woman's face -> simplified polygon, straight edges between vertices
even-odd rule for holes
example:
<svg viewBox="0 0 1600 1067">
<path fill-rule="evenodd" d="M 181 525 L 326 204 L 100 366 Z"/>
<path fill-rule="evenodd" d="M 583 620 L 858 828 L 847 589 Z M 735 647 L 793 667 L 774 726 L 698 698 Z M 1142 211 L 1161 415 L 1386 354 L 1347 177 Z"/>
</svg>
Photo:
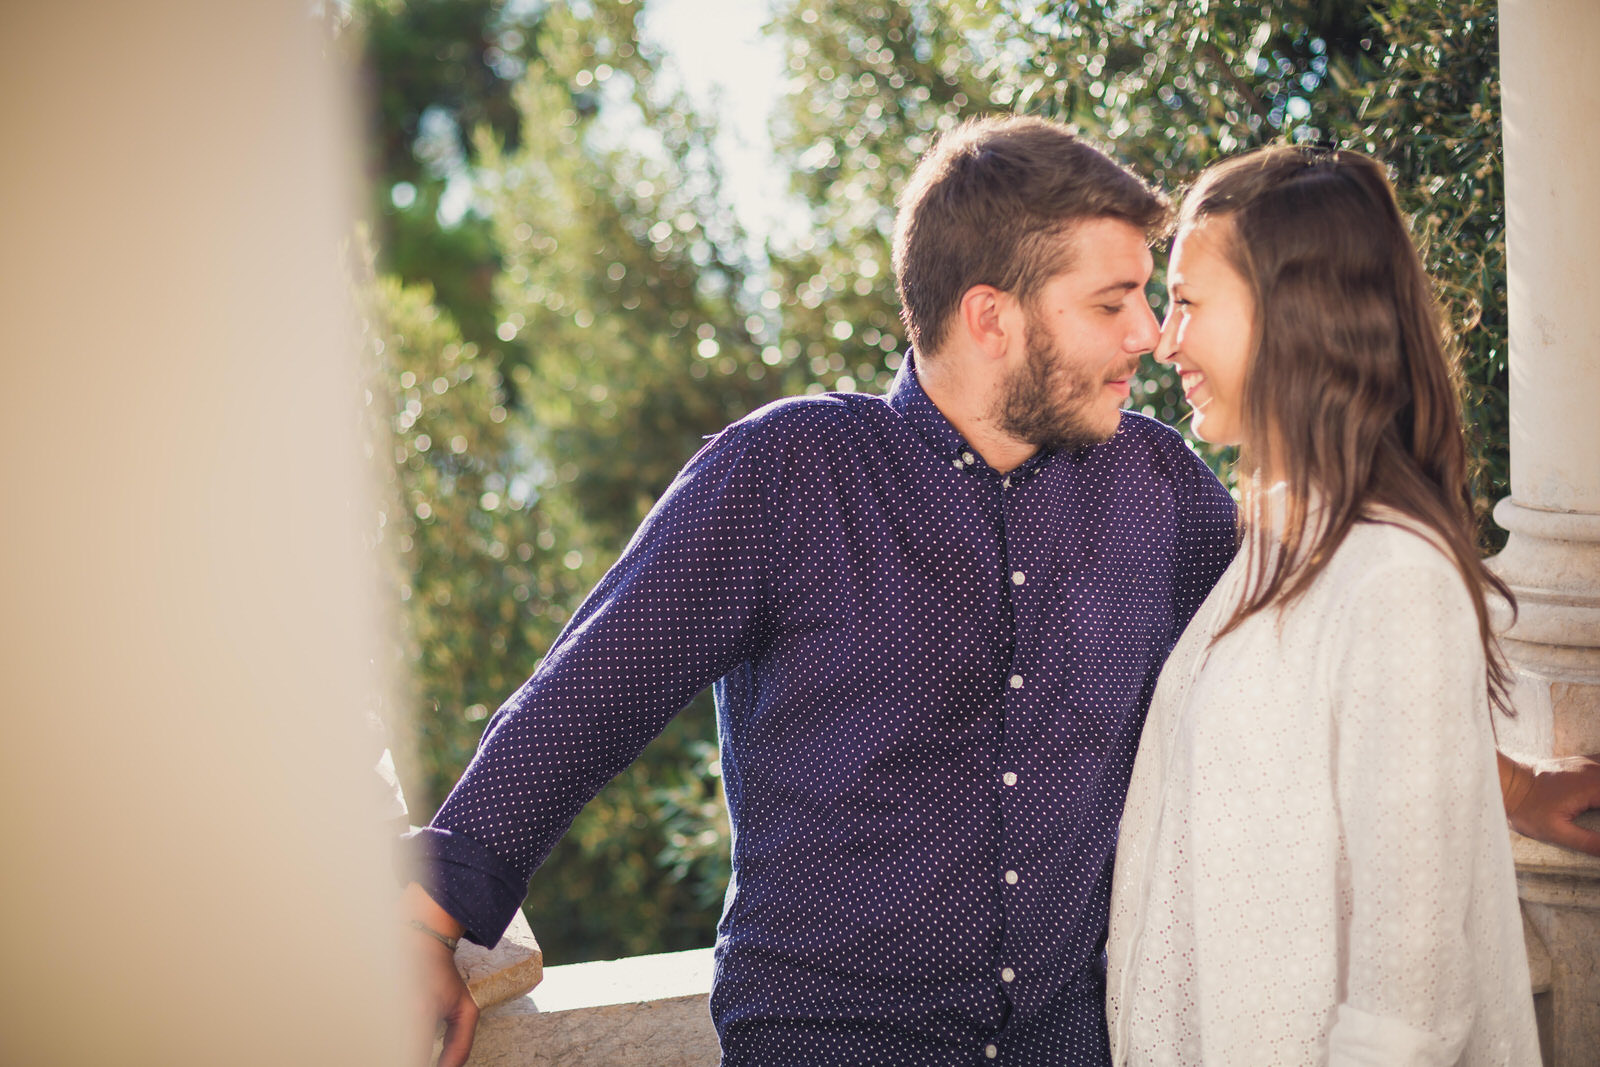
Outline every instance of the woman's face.
<svg viewBox="0 0 1600 1067">
<path fill-rule="evenodd" d="M 1173 365 L 1180 373 L 1183 389 L 1193 411 L 1192 425 L 1200 439 L 1219 445 L 1239 444 L 1242 436 L 1243 384 L 1252 346 L 1254 300 L 1247 283 L 1228 262 L 1223 251 L 1232 223 L 1225 218 L 1211 218 L 1181 229 L 1173 245 L 1167 273 L 1169 308 L 1154 358 Z"/>
</svg>

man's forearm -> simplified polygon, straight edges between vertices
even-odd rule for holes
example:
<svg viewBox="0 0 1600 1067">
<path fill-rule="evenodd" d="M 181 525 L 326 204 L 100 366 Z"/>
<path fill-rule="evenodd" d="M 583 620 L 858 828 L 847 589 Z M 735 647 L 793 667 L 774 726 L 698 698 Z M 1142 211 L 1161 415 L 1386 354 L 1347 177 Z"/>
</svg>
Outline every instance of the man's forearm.
<svg viewBox="0 0 1600 1067">
<path fill-rule="evenodd" d="M 1496 755 L 1500 786 L 1505 810 L 1508 819 L 1512 819 L 1531 792 L 1533 784 L 1533 773 L 1532 768 L 1520 763 L 1497 751 Z"/>
</svg>

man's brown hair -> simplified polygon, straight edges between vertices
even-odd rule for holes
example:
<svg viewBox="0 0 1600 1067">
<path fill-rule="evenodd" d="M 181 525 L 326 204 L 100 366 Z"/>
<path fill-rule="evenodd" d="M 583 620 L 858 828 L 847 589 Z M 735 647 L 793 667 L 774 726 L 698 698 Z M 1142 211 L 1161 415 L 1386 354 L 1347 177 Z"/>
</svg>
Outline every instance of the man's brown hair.
<svg viewBox="0 0 1600 1067">
<path fill-rule="evenodd" d="M 903 320 L 912 346 L 921 354 L 931 353 L 945 341 L 950 321 L 964 293 L 974 285 L 987 284 L 1027 301 L 1046 281 L 1070 266 L 1072 249 L 1059 240 L 1076 222 L 1105 217 L 1123 219 L 1155 238 L 1165 231 L 1171 214 L 1168 199 L 1062 125 L 1033 117 L 972 119 L 946 133 L 920 161 L 899 201 L 893 253 Z"/>
</svg>

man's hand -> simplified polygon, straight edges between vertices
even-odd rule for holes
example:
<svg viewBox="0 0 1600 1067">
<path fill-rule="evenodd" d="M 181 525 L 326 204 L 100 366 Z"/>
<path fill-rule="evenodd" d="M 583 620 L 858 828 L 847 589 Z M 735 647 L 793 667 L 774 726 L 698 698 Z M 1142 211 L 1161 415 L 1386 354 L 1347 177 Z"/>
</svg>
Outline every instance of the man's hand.
<svg viewBox="0 0 1600 1067">
<path fill-rule="evenodd" d="M 1501 755 L 1503 795 L 1510 824 L 1517 833 L 1545 842 L 1600 856 L 1600 834 L 1577 825 L 1575 819 L 1587 810 L 1600 808 L 1600 753 L 1591 755 L 1541 760 L 1531 765 L 1520 765 Z"/>
<path fill-rule="evenodd" d="M 445 1024 L 443 1046 L 436 1067 L 461 1067 L 471 1051 L 479 1010 L 455 966 L 453 952 L 444 944 L 424 931 L 412 928 L 406 931 L 411 956 L 418 970 L 418 1001 L 412 1013 L 419 1031 L 414 1047 L 430 1050 L 439 1021 Z M 406 886 L 401 899 L 400 914 L 403 922 L 417 920 L 445 937 L 459 937 L 463 928 L 416 884 Z"/>
</svg>

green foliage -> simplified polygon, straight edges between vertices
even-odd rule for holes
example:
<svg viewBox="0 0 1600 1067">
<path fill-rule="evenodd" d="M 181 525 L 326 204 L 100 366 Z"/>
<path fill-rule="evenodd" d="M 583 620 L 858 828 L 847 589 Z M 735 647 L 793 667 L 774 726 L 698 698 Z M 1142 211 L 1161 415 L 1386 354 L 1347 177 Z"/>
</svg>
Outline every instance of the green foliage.
<svg viewBox="0 0 1600 1067">
<path fill-rule="evenodd" d="M 464 342 L 420 293 L 387 282 L 377 291 L 382 354 L 405 361 L 390 368 L 396 407 L 394 430 L 412 445 L 397 453 L 397 485 L 412 518 L 399 543 L 408 623 L 405 635 L 417 702 L 422 783 L 408 791 L 415 820 L 428 817 L 466 764 L 487 714 L 522 682 L 586 591 L 612 563 L 644 513 L 706 434 L 804 383 L 760 358 L 768 324 L 752 315 L 743 235 L 723 208 L 708 145 L 714 131 L 684 110 L 652 98 L 653 60 L 638 49 L 632 4 L 600 1 L 578 16 L 568 9 L 548 12 L 533 43 L 539 54 L 512 93 L 519 119 L 514 134 L 480 126 L 471 145 L 489 242 L 508 250 L 493 277 L 492 361 Z M 728 866 L 709 694 L 703 696 L 585 809 L 532 885 L 525 907 L 550 959 L 581 959 L 692 947 L 711 942 Z M 453 350 L 507 369 L 486 392 L 445 391 L 457 406 L 441 406 L 426 392 Z M 415 452 L 415 435 L 443 443 L 476 421 L 486 435 L 468 440 L 469 469 L 436 462 L 438 446 Z M 651 143 L 618 146 L 629 128 L 657 131 Z M 484 530 L 487 492 L 508 526 Z"/>
<path fill-rule="evenodd" d="M 881 392 L 897 370 L 904 343 L 891 262 L 891 243 L 895 200 L 920 155 L 960 119 L 990 110 L 987 90 L 977 74 L 980 56 L 953 16 L 963 8 L 959 4 L 909 5 L 893 2 L 846 4 L 805 0 L 785 0 L 774 5 L 772 30 L 784 35 L 791 90 L 773 124 L 779 155 L 791 172 L 793 188 L 808 207 L 812 233 L 798 248 L 773 250 L 771 274 L 772 311 L 782 319 L 782 357 L 800 362 L 821 386 Z"/>
<path fill-rule="evenodd" d="M 1498 6 L 1491 0 L 1421 3 L 1416 0 L 1395 0 L 1375 13 L 1386 45 L 1380 71 L 1363 89 L 1345 142 L 1386 160 L 1393 169 L 1402 208 L 1408 213 L 1460 353 L 1468 445 L 1473 462 L 1481 539 L 1493 551 L 1503 546 L 1506 534 L 1490 521 L 1489 511 L 1497 500 L 1509 495 L 1508 324 L 1506 305 L 1506 230 L 1498 58 Z"/>
<path fill-rule="evenodd" d="M 483 127 L 514 146 L 519 123 L 511 91 L 536 53 L 534 45 L 541 9 L 499 0 L 354 0 L 350 13 L 363 37 L 363 58 L 376 137 L 368 144 L 375 240 L 383 269 L 409 282 L 427 282 L 470 340 L 483 344 L 492 340 L 493 308 L 492 282 L 500 263 L 486 220 L 473 211 L 447 222 L 441 219 L 440 204 L 450 184 L 470 181 L 474 165 L 470 133 Z M 402 183 L 414 192 L 411 204 L 397 203 L 392 193 Z"/>
<path fill-rule="evenodd" d="M 555 534 L 512 443 L 496 357 L 463 340 L 452 320 L 436 308 L 427 289 L 380 278 L 369 296 L 367 335 L 374 372 L 374 403 L 385 408 L 388 498 L 379 519 L 381 544 L 396 571 L 396 591 L 402 606 L 399 651 L 413 699 L 417 767 L 404 775 L 414 819 L 435 809 L 470 757 L 487 716 L 520 682 L 566 620 L 563 607 L 584 591 L 555 557 Z"/>
<path fill-rule="evenodd" d="M 761 359 L 769 323 L 753 312 L 744 235 L 728 211 L 711 158 L 712 128 L 699 123 L 686 107 L 653 100 L 651 61 L 632 48 L 626 57 L 604 54 L 596 42 L 630 41 L 636 4 L 596 4 L 590 27 L 568 14 L 550 16 L 549 68 L 533 68 L 516 95 L 523 117 L 522 148 L 510 154 L 486 138 L 479 148 L 485 167 L 501 176 L 490 196 L 490 215 L 507 260 L 496 289 L 502 316 L 499 335 L 518 356 L 514 380 L 526 400 L 538 454 L 554 459 L 550 485 L 574 487 L 562 494 L 571 510 L 570 527 L 585 557 L 607 565 L 702 437 L 805 382 Z M 627 147 L 618 147 L 620 129 L 635 130 Z"/>
</svg>

